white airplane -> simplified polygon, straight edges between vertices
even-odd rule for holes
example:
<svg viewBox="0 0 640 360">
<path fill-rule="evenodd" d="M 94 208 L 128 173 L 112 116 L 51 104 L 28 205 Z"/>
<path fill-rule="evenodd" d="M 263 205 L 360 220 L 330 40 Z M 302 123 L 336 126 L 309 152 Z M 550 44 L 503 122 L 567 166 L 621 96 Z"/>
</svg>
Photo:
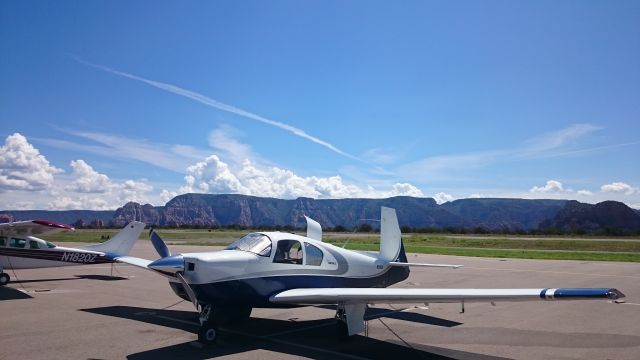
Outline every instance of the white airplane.
<svg viewBox="0 0 640 360">
<path fill-rule="evenodd" d="M 167 277 L 172 290 L 180 297 L 193 303 L 200 315 L 199 342 L 212 344 L 217 337 L 219 325 L 248 318 L 253 308 L 293 307 L 322 304 L 338 305 L 336 315 L 339 335 L 346 337 L 365 331 L 364 316 L 368 303 L 405 303 L 521 301 L 550 300 L 603 299 L 614 300 L 625 296 L 614 288 L 455 289 L 422 289 L 386 288 L 407 278 L 410 266 L 443 267 L 460 267 L 456 265 L 408 263 L 402 242 L 395 210 L 383 207 L 381 213 L 381 241 L 379 253 L 367 253 L 348 250 L 322 242 L 322 229 L 318 223 L 307 217 L 307 236 L 278 232 L 257 232 L 246 235 L 220 251 L 172 255 L 160 237 L 151 229 L 151 239 L 161 258 L 154 261 L 124 256 L 120 261 L 152 270 Z"/>
<path fill-rule="evenodd" d="M 134 243 L 144 229 L 145 223 L 134 221 L 130 223 L 111 239 L 103 243 L 76 248 L 57 246 L 52 243 L 33 236 L 65 230 L 74 230 L 74 228 L 67 225 L 45 220 L 31 220 L 0 224 L 0 286 L 5 285 L 10 281 L 10 275 L 4 272 L 4 268 L 11 269 L 23 269 L 98 264 L 119 262 L 119 258 L 128 255 Z"/>
</svg>

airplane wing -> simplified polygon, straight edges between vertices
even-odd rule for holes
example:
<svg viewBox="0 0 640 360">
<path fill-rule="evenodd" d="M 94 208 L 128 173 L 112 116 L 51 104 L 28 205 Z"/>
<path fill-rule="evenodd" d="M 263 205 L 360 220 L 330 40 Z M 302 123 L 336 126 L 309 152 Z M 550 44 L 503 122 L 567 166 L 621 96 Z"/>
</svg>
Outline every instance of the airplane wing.
<svg viewBox="0 0 640 360">
<path fill-rule="evenodd" d="M 26 221 L 20 221 L 0 224 L 0 236 L 11 236 L 20 235 L 25 236 L 40 235 L 40 234 L 56 232 L 64 230 L 76 230 L 72 227 L 64 224 L 46 220 L 30 220 Z"/>
<path fill-rule="evenodd" d="M 148 269 L 148 265 L 153 261 L 145 259 L 129 256 L 119 256 L 114 258 L 114 260 L 120 262 L 132 265 L 143 268 Z"/>
<path fill-rule="evenodd" d="M 271 297 L 270 301 L 276 303 L 302 304 L 375 303 L 406 303 L 425 302 L 429 303 L 444 302 L 462 302 L 519 301 L 550 300 L 606 299 L 613 300 L 625 297 L 623 293 L 616 289 L 610 288 L 551 288 L 529 289 L 417 289 L 391 288 L 301 288 L 284 291 Z"/>
</svg>

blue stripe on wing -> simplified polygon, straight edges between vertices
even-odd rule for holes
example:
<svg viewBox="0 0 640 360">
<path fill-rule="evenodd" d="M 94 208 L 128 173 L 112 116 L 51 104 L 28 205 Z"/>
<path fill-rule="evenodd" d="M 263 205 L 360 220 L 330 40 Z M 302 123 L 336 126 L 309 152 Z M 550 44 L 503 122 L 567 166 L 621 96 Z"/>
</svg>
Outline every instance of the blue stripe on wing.
<svg viewBox="0 0 640 360">
<path fill-rule="evenodd" d="M 596 298 L 609 299 L 613 300 L 625 297 L 623 293 L 614 288 L 558 288 L 556 289 L 543 289 L 540 294 L 540 298 L 554 299 L 559 300 L 592 299 Z"/>
</svg>

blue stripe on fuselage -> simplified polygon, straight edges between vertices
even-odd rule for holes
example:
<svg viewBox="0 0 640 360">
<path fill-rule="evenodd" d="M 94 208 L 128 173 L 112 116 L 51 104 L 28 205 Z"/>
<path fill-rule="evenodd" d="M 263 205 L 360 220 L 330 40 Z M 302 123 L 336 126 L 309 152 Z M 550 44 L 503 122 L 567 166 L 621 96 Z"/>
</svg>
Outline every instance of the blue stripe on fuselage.
<svg viewBox="0 0 640 360">
<path fill-rule="evenodd" d="M 286 305 L 274 304 L 269 301 L 271 296 L 286 290 L 302 288 L 325 288 L 358 287 L 362 288 L 385 287 L 403 280 L 407 278 L 409 273 L 407 268 L 393 267 L 381 275 L 367 278 L 352 278 L 336 276 L 312 275 L 295 275 L 260 277 L 203 284 L 191 284 L 199 302 L 217 305 L 240 305 L 254 307 L 289 307 Z"/>
</svg>

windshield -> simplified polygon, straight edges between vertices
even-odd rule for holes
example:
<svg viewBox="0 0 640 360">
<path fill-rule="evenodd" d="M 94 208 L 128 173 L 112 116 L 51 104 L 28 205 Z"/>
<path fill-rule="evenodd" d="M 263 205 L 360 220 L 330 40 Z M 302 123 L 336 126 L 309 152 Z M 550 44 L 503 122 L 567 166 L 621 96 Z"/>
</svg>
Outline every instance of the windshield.
<svg viewBox="0 0 640 360">
<path fill-rule="evenodd" d="M 257 233 L 250 233 L 230 244 L 225 250 L 238 250 L 250 252 L 262 256 L 269 257 L 271 252 L 271 239 L 267 236 L 263 234 Z"/>
</svg>

